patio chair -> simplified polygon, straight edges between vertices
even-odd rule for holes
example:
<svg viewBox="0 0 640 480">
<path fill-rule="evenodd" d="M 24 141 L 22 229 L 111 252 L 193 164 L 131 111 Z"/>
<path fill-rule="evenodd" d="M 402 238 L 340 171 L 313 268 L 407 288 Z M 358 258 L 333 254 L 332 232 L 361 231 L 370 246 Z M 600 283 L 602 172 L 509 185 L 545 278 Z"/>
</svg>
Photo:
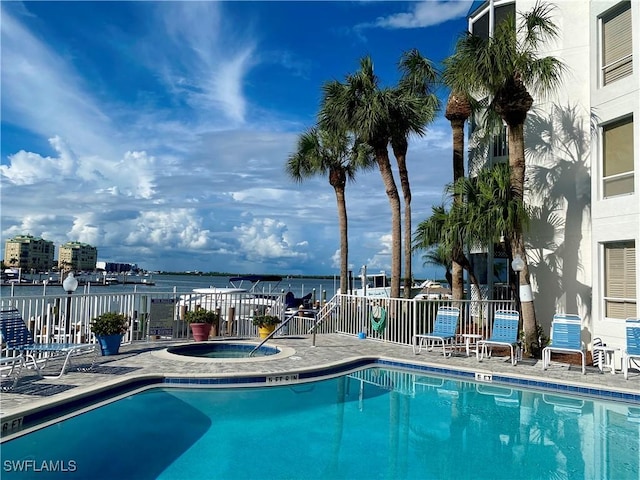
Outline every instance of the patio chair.
<svg viewBox="0 0 640 480">
<path fill-rule="evenodd" d="M 512 310 L 499 310 L 495 312 L 493 326 L 490 338 L 486 340 L 477 340 L 476 356 L 478 361 L 482 361 L 484 357 L 490 358 L 492 353 L 492 347 L 496 346 L 509 347 L 510 351 L 512 365 L 516 366 L 520 355 L 520 351 L 518 343 L 519 321 L 519 312 Z"/>
<path fill-rule="evenodd" d="M 60 378 L 65 372 L 70 362 L 71 356 L 85 353 L 94 352 L 94 358 L 89 369 L 93 367 L 97 354 L 95 344 L 84 343 L 36 343 L 32 334 L 28 329 L 18 310 L 13 308 L 0 310 L 0 330 L 7 352 L 12 352 L 23 355 L 27 366 L 32 365 L 39 376 L 46 378 Z M 63 366 L 57 375 L 43 375 L 42 370 L 50 359 L 57 357 L 65 354 Z M 40 354 L 44 355 L 44 363 L 42 367 L 38 364 L 39 359 L 35 358 Z"/>
<path fill-rule="evenodd" d="M 585 361 L 585 349 L 581 340 L 581 332 L 582 320 L 578 315 L 572 314 L 555 314 L 552 321 L 551 330 L 551 341 L 549 345 L 542 350 L 542 362 L 543 370 L 546 370 L 551 362 L 551 353 L 555 352 L 568 354 L 577 353 L 581 354 L 582 366 L 582 373 L 586 374 Z"/>
<path fill-rule="evenodd" d="M 631 366 L 632 360 L 638 370 L 640 366 L 636 361 L 640 361 L 640 318 L 628 318 L 626 321 L 626 346 L 623 350 L 622 355 L 622 368 L 625 379 L 628 379 L 628 371 Z"/>
<path fill-rule="evenodd" d="M 421 334 L 414 334 L 412 345 L 414 354 L 418 354 L 424 345 L 425 349 L 433 349 L 435 343 L 442 343 L 443 355 L 447 357 L 446 348 L 447 343 L 453 346 L 453 340 L 455 339 L 460 313 L 460 309 L 456 307 L 447 307 L 441 306 L 438 309 L 433 330 L 432 332 Z"/>
<path fill-rule="evenodd" d="M 12 390 L 18 382 L 24 365 L 24 358 L 20 353 L 19 355 L 4 357 L 5 356 L 0 357 L 0 367 L 4 370 L 8 370 L 6 373 L 2 371 L 1 377 L 10 379 L 7 385 L 2 385 L 1 390 L 6 392 Z"/>
</svg>

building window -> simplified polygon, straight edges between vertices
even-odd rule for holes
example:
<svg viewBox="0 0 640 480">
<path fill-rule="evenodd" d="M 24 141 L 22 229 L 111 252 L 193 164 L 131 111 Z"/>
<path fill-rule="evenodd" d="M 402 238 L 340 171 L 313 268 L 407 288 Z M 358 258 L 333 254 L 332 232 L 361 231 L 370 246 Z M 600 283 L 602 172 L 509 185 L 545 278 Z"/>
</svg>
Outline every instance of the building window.
<svg viewBox="0 0 640 480">
<path fill-rule="evenodd" d="M 637 316 L 636 285 L 636 250 L 634 241 L 608 243 L 604 245 L 604 289 L 605 317 L 610 318 L 624 319 Z"/>
<path fill-rule="evenodd" d="M 631 117 L 603 127 L 603 197 L 605 198 L 634 192 L 634 148 L 633 125 L 633 118 Z"/>
<path fill-rule="evenodd" d="M 604 85 L 609 84 L 621 78 L 631 75 L 633 70 L 632 59 L 632 26 L 631 3 L 628 1 L 622 3 L 611 12 L 602 17 L 602 79 Z"/>
</svg>

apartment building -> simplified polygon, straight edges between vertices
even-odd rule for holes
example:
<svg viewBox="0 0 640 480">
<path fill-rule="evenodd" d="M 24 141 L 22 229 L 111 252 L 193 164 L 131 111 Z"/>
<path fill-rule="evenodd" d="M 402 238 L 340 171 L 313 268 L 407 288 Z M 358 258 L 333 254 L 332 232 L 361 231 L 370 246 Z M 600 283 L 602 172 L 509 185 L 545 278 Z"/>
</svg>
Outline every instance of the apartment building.
<svg viewBox="0 0 640 480">
<path fill-rule="evenodd" d="M 625 338 L 624 319 L 640 315 L 637 304 L 640 293 L 640 274 L 637 268 L 639 256 L 637 246 L 640 242 L 640 176 L 635 174 L 640 168 L 640 2 L 609 0 L 559 0 L 554 3 L 553 19 L 561 34 L 554 44 L 544 46 L 542 53 L 560 58 L 567 67 L 561 88 L 548 99 L 536 98 L 525 127 L 527 182 L 526 202 L 538 208 L 540 218 L 535 218 L 526 237 L 536 313 L 539 322 L 548 334 L 554 312 L 578 313 L 584 320 L 584 340 L 588 345 L 596 336 L 612 347 L 623 347 Z M 531 10 L 535 4 L 534 0 L 486 1 L 469 14 L 469 30 L 475 34 L 489 36 L 497 22 L 507 14 Z M 469 171 L 473 172 L 479 165 L 505 160 L 507 155 L 503 138 L 495 138 L 492 148 L 469 150 Z M 506 262 L 491 252 L 474 255 L 476 264 L 484 265 L 486 282 L 494 280 L 488 275 L 494 262 Z"/>
<path fill-rule="evenodd" d="M 24 272 L 35 271 L 46 271 L 51 269 L 54 265 L 54 254 L 55 248 L 53 242 L 29 235 L 19 235 L 5 241 L 5 246 L 4 261 L 7 266 L 13 268 L 21 268 Z"/>
<path fill-rule="evenodd" d="M 79 242 L 68 242 L 60 246 L 59 251 L 59 257 L 58 264 L 59 268 L 65 270 L 88 271 L 92 271 L 96 269 L 97 259 L 97 248 L 87 244 Z"/>
</svg>

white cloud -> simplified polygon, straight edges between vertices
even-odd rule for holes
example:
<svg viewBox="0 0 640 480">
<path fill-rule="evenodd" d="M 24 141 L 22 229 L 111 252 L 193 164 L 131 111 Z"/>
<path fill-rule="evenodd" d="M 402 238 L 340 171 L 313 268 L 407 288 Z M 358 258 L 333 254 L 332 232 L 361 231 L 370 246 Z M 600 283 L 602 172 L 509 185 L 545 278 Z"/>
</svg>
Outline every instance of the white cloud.
<svg viewBox="0 0 640 480">
<path fill-rule="evenodd" d="M 423 28 L 440 24 L 450 20 L 466 16 L 472 3 L 472 0 L 428 0 L 410 4 L 411 8 L 410 11 L 398 13 L 385 17 L 380 17 L 374 22 L 361 25 L 360 27 L 377 27 L 391 29 L 404 29 Z"/>
<path fill-rule="evenodd" d="M 243 90 L 245 76 L 256 63 L 254 36 L 248 29 L 231 28 L 224 16 L 223 7 L 217 2 L 178 2 L 163 5 L 158 11 L 165 29 L 157 32 L 150 32 L 151 38 L 156 40 L 161 49 L 147 46 L 148 54 L 146 60 L 151 69 L 157 70 L 178 96 L 186 100 L 195 111 L 206 112 L 210 117 L 214 117 L 212 109 L 224 116 L 224 121 L 217 124 L 228 126 L 229 121 L 237 125 L 245 122 L 247 103 Z M 167 45 L 165 34 L 173 41 Z"/>
<path fill-rule="evenodd" d="M 243 224 L 233 229 L 241 248 L 246 254 L 249 259 L 256 261 L 267 259 L 294 258 L 305 257 L 306 253 L 298 251 L 294 248 L 300 245 L 292 245 L 288 239 L 287 227 L 284 223 L 271 218 L 264 218 L 262 219 L 253 219 L 250 224 Z"/>
</svg>

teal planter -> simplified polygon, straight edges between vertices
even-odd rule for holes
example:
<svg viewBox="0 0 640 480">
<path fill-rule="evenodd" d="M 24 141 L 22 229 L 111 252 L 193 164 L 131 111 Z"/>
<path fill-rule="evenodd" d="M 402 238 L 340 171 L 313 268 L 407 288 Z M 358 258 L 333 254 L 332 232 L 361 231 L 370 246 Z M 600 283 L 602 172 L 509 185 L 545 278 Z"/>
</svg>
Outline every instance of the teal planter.
<svg viewBox="0 0 640 480">
<path fill-rule="evenodd" d="M 122 334 L 117 334 L 113 335 L 101 336 L 96 337 L 100 346 L 103 356 L 115 355 L 119 353 L 119 350 L 123 336 Z"/>
</svg>

